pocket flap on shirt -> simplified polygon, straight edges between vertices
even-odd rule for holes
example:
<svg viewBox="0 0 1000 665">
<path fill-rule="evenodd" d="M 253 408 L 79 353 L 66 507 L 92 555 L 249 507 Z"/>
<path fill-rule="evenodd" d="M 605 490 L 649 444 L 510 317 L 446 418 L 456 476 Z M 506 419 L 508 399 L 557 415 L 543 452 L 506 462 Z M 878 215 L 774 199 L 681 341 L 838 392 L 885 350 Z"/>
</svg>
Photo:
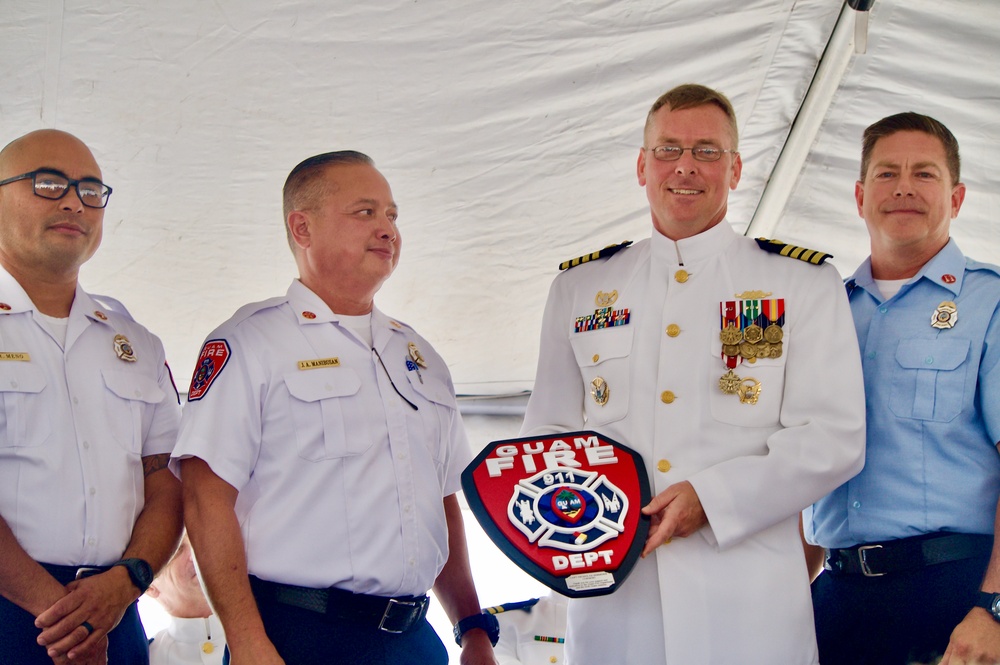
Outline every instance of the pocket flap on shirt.
<svg viewBox="0 0 1000 665">
<path fill-rule="evenodd" d="M 2 361 L 0 365 L 0 392 L 40 393 L 46 385 L 44 373 L 40 368 L 25 362 L 15 361 Z"/>
<path fill-rule="evenodd" d="M 967 359 L 970 348 L 970 341 L 966 339 L 939 339 L 907 339 L 901 340 L 896 352 L 896 359 L 899 365 L 905 368 L 911 369 L 954 370 Z"/>
<path fill-rule="evenodd" d="M 106 387 L 113 393 L 119 397 L 128 400 L 135 400 L 147 403 L 154 404 L 161 402 L 166 395 L 154 379 L 144 375 L 127 371 L 105 369 L 101 371 Z"/>
<path fill-rule="evenodd" d="M 332 367 L 327 368 L 304 370 L 286 374 L 284 378 L 286 386 L 293 397 L 305 402 L 312 402 L 328 398 L 343 397 L 356 394 L 359 390 L 361 385 L 360 379 L 354 370 L 343 367 Z"/>
<path fill-rule="evenodd" d="M 576 333 L 569 339 L 577 362 L 580 367 L 590 367 L 598 365 L 607 360 L 626 357 L 631 353 L 632 344 L 633 328 L 628 326 L 622 326 L 614 328 Z"/>
</svg>

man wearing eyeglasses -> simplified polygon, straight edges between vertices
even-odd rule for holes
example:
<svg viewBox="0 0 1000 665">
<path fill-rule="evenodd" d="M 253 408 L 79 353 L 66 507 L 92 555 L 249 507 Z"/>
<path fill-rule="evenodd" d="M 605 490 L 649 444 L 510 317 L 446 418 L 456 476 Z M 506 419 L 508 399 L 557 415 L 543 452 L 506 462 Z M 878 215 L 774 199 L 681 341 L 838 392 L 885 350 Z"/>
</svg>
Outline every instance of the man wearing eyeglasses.
<svg viewBox="0 0 1000 665">
<path fill-rule="evenodd" d="M 579 261 L 554 281 L 544 314 L 537 378 L 521 431 L 524 437 L 590 428 L 637 450 L 645 460 L 655 498 L 641 510 L 652 521 L 642 557 L 627 580 L 611 595 L 570 601 L 567 659 L 575 665 L 709 663 L 808 665 L 818 663 L 807 572 L 797 530 L 800 509 L 859 471 L 864 459 L 864 405 L 860 363 L 840 276 L 821 253 L 738 236 L 726 218 L 728 193 L 738 185 L 742 169 L 734 110 L 724 95 L 699 85 L 682 85 L 662 95 L 649 110 L 637 163 L 638 184 L 645 187 L 654 231 L 651 238 Z"/>
<path fill-rule="evenodd" d="M 397 207 L 388 183 L 368 156 L 350 150 L 311 156 L 291 170 L 284 187 L 285 232 L 300 273 L 285 295 L 245 306 L 208 336 L 195 371 L 174 456 L 183 480 L 187 529 L 211 600 L 223 624 L 234 664 L 340 665 L 445 665 L 448 653 L 425 617 L 432 587 L 456 627 L 455 634 L 466 665 L 492 665 L 498 630 L 494 616 L 482 614 L 470 572 L 458 492 L 462 470 L 471 459 L 448 368 L 431 346 L 407 325 L 386 316 L 374 306 L 374 296 L 399 262 L 401 244 Z"/>
<path fill-rule="evenodd" d="M 86 293 L 78 283 L 78 270 L 96 251 L 101 241 L 103 213 L 112 189 L 101 182 L 101 172 L 88 147 L 69 133 L 42 129 L 15 140 L 0 152 L 0 351 L 0 661 L 28 665 L 148 662 L 147 644 L 135 603 L 175 547 L 180 531 L 180 484 L 165 467 L 179 426 L 179 407 L 160 341 L 132 319 L 118 302 Z"/>
</svg>

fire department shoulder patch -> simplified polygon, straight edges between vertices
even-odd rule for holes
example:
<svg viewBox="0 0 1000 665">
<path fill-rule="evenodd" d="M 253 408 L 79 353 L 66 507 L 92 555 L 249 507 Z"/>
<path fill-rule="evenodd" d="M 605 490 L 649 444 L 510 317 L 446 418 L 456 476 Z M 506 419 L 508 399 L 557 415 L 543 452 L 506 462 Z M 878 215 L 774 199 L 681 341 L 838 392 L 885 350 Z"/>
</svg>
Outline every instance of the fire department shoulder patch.
<svg viewBox="0 0 1000 665">
<path fill-rule="evenodd" d="M 188 401 L 196 401 L 201 399 L 208 391 L 214 381 L 219 375 L 226 364 L 231 354 L 228 342 L 223 339 L 206 341 L 198 360 L 188 393 Z"/>
<path fill-rule="evenodd" d="M 639 511 L 651 498 L 648 480 L 641 457 L 630 449 L 594 431 L 576 431 L 557 435 L 496 441 L 489 444 L 463 473 L 462 485 L 473 513 L 496 545 L 523 570 L 559 593 L 573 598 L 610 594 L 625 580 L 640 555 L 649 527 L 649 519 Z"/>
</svg>

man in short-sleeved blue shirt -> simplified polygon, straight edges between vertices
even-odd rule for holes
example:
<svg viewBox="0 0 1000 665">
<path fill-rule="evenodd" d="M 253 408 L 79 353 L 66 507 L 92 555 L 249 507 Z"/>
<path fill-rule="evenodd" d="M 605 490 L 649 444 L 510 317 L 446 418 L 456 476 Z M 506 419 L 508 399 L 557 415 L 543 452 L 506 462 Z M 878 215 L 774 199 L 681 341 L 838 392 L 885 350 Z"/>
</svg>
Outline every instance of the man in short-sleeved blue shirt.
<svg viewBox="0 0 1000 665">
<path fill-rule="evenodd" d="M 859 214 L 865 219 L 871 238 L 871 255 L 846 282 L 863 360 L 867 406 L 867 456 L 864 470 L 804 513 L 806 539 L 827 549 L 823 573 L 812 585 L 821 662 L 825 665 L 869 663 L 887 665 L 929 661 L 944 654 L 944 663 L 1000 663 L 1000 555 L 993 548 L 1000 476 L 1000 268 L 966 258 L 949 235 L 950 221 L 960 212 L 966 188 L 959 180 L 958 144 L 951 132 L 935 119 L 913 113 L 903 113 L 882 119 L 864 131 L 861 177 L 855 188 Z"/>
</svg>

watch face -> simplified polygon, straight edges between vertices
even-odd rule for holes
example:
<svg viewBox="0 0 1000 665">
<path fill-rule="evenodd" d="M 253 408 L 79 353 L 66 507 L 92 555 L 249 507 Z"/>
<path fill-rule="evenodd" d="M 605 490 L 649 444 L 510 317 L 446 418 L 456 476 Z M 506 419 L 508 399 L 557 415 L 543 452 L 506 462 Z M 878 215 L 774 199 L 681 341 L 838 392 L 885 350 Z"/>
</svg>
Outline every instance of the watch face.
<svg viewBox="0 0 1000 665">
<path fill-rule="evenodd" d="M 990 609 L 994 617 L 998 621 L 1000 621 L 1000 594 L 994 594 Z"/>
</svg>

